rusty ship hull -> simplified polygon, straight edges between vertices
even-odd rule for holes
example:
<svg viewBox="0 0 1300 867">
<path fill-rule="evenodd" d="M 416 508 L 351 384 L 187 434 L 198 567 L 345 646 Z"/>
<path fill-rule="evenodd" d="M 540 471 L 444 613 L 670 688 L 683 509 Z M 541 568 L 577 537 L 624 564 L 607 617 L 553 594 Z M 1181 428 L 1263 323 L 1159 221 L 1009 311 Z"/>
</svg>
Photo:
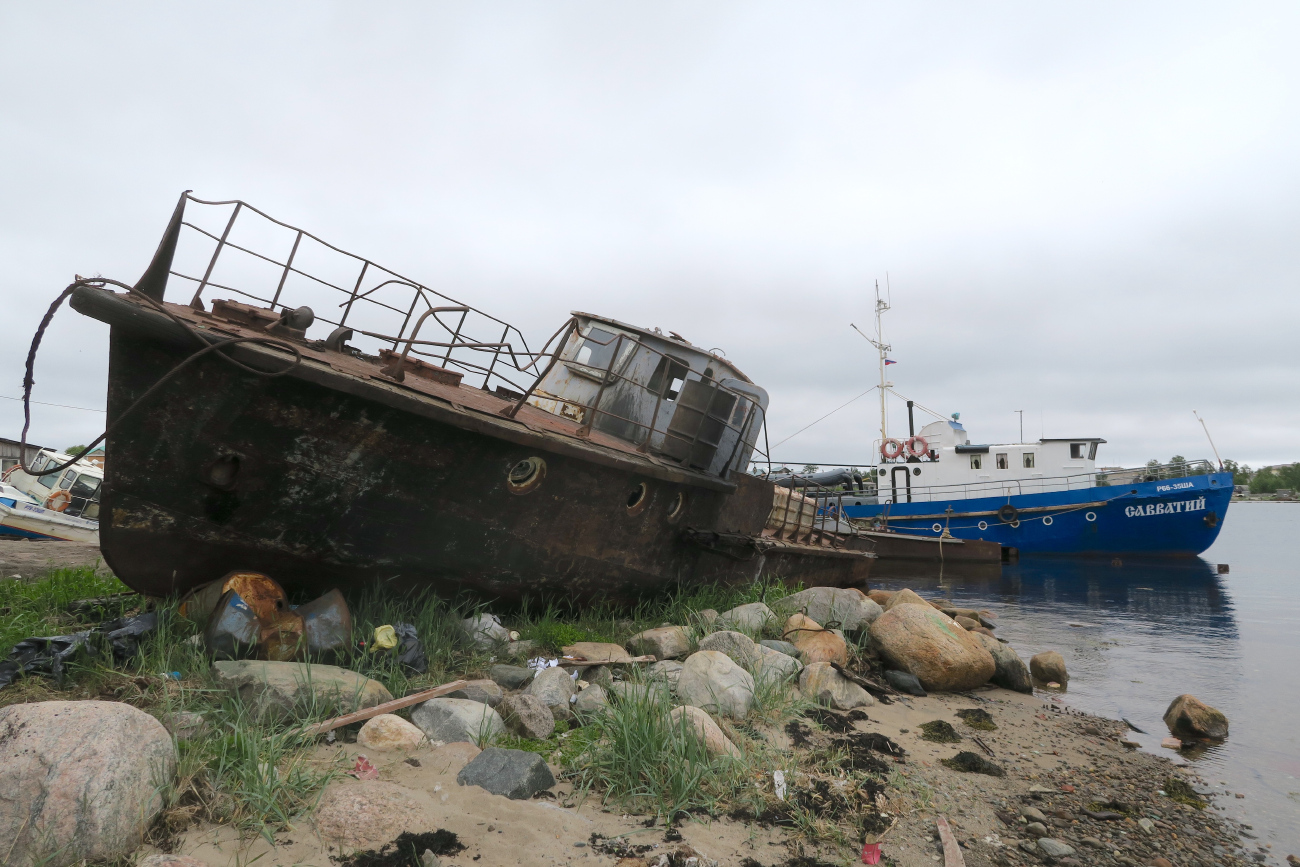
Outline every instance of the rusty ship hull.
<svg viewBox="0 0 1300 867">
<path fill-rule="evenodd" d="M 184 593 L 236 569 L 265 572 L 290 590 L 313 594 L 328 586 L 358 588 L 382 582 L 391 587 L 510 599 L 535 596 L 572 601 L 631 601 L 682 583 L 751 581 L 773 577 L 809 585 L 863 586 L 873 560 L 870 543 L 770 530 L 773 485 L 742 473 L 712 476 L 636 448 L 600 430 L 523 403 L 517 394 L 470 387 L 455 377 L 385 376 L 374 359 L 300 338 L 301 361 L 282 377 L 257 376 L 210 354 L 182 366 L 195 351 L 195 336 L 211 343 L 266 333 L 257 323 L 214 314 L 199 304 L 164 303 L 157 270 L 171 266 L 167 239 L 142 283 L 158 303 L 100 286 L 81 286 L 71 295 L 74 309 L 111 326 L 107 413 L 109 422 L 100 532 L 104 560 L 129 587 L 154 596 Z M 244 365 L 265 371 L 281 370 L 292 357 L 277 347 L 244 342 L 221 350 Z M 511 469 L 530 461 L 542 469 L 528 485 L 514 485 Z M 141 402 L 145 392 L 170 374 L 164 386 Z"/>
</svg>

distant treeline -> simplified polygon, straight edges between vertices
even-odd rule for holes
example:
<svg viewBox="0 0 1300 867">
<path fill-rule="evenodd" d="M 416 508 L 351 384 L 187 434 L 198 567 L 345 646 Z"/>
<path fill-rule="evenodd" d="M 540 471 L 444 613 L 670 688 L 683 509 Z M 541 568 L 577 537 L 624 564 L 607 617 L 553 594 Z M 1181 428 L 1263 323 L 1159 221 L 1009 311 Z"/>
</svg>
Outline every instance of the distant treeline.
<svg viewBox="0 0 1300 867">
<path fill-rule="evenodd" d="M 1252 470 L 1248 465 L 1239 465 L 1233 460 L 1224 460 L 1225 469 L 1234 472 L 1234 485 L 1249 485 L 1250 492 L 1256 494 L 1271 494 L 1281 489 L 1300 490 L 1300 463 Z"/>
</svg>

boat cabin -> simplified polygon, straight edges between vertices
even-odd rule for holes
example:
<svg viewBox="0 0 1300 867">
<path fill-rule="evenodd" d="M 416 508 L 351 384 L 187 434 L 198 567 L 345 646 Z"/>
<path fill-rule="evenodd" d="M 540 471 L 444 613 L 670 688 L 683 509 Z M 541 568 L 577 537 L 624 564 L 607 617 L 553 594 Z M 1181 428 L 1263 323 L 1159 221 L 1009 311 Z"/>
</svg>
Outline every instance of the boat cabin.
<svg viewBox="0 0 1300 867">
<path fill-rule="evenodd" d="M 768 404 L 768 395 L 721 355 L 695 347 L 683 338 L 576 311 L 573 326 L 557 358 L 540 379 L 528 400 L 531 405 L 621 440 L 692 469 L 727 478 L 731 472 L 744 472 L 754 448 Z"/>
<path fill-rule="evenodd" d="M 99 519 L 100 499 L 104 473 L 103 468 L 83 459 L 61 472 L 45 473 L 45 468 L 54 468 L 72 459 L 73 455 L 43 448 L 31 462 L 35 475 L 29 474 L 15 464 L 8 473 L 5 481 L 43 506 L 71 517 L 78 517 L 94 521 Z"/>
<path fill-rule="evenodd" d="M 953 419 L 933 422 L 923 427 L 917 436 L 925 441 L 923 454 L 900 458 L 897 463 L 882 461 L 877 470 L 880 496 L 898 502 L 935 497 L 1013 495 L 1065 490 L 1096 485 L 1096 458 L 1099 445 L 1107 441 L 1097 437 L 1044 438 L 1032 443 L 972 444 L 962 424 Z M 921 496 L 920 488 L 929 489 Z"/>
</svg>

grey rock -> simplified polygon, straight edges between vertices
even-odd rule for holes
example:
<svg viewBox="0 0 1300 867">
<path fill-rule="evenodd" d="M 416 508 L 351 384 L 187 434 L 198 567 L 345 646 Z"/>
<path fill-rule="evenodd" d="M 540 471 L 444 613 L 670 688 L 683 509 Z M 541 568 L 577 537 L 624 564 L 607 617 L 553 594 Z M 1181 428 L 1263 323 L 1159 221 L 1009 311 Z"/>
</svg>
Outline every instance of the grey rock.
<svg viewBox="0 0 1300 867">
<path fill-rule="evenodd" d="M 176 769 L 177 755 L 173 739 L 157 719 L 125 703 L 94 701 L 50 701 L 15 704 L 0 709 L 0 842 L 5 864 L 62 867 L 80 861 L 112 861 L 125 858 L 141 844 L 145 831 L 163 806 L 162 793 L 170 785 Z"/>
<path fill-rule="evenodd" d="M 1037 822 L 1045 825 L 1047 820 L 1044 814 L 1039 810 L 1033 807 L 1026 806 L 1021 808 L 1020 814 L 1030 822 Z"/>
<path fill-rule="evenodd" d="M 423 731 L 430 741 L 481 743 L 506 731 L 506 725 L 496 710 L 485 704 L 469 700 L 440 697 L 421 704 L 412 713 L 412 721 Z"/>
<path fill-rule="evenodd" d="M 737 719 L 743 719 L 749 712 L 753 704 L 755 683 L 752 676 L 722 652 L 703 650 L 692 654 L 686 661 L 676 689 L 682 703 Z"/>
<path fill-rule="evenodd" d="M 570 706 L 570 699 L 577 693 L 574 681 L 565 669 L 556 667 L 539 672 L 525 690 L 527 694 L 535 696 L 550 709 L 555 719 L 568 721 L 572 718 L 573 712 Z"/>
<path fill-rule="evenodd" d="M 1055 682 L 1063 686 L 1067 684 L 1069 677 L 1063 657 L 1057 651 L 1045 651 L 1034 655 L 1031 659 L 1029 665 L 1033 678 L 1042 683 Z"/>
<path fill-rule="evenodd" d="M 643 631 L 629 639 L 626 646 L 630 653 L 637 655 L 654 655 L 656 660 L 675 659 L 686 655 L 690 650 L 690 635 L 683 627 L 667 625 L 662 627 Z"/>
<path fill-rule="evenodd" d="M 1027 694 L 1033 694 L 1033 683 L 1029 669 L 1012 648 L 996 639 L 981 633 L 973 633 L 994 659 L 996 668 L 991 680 L 996 686 Z"/>
<path fill-rule="evenodd" d="M 761 646 L 795 658 L 799 658 L 799 652 L 795 645 L 787 641 L 767 639 L 759 642 Z"/>
<path fill-rule="evenodd" d="M 512 733 L 526 738 L 545 739 L 553 733 L 555 726 L 555 719 L 549 708 L 537 697 L 525 693 L 504 698 L 497 708 L 507 727 Z"/>
<path fill-rule="evenodd" d="M 496 664 L 491 666 L 489 673 L 491 680 L 498 684 L 506 689 L 520 689 L 527 685 L 533 678 L 534 674 L 532 670 L 528 668 L 503 664 Z"/>
<path fill-rule="evenodd" d="M 192 712 L 182 711 L 174 714 L 165 720 L 164 723 L 169 732 L 179 741 L 190 740 L 202 737 L 210 731 L 211 726 L 202 715 Z"/>
<path fill-rule="evenodd" d="M 496 708 L 504 698 L 504 693 L 501 686 L 494 681 L 489 679 L 471 680 L 465 687 L 447 694 L 448 698 L 461 698 L 483 703 Z"/>
<path fill-rule="evenodd" d="M 510 642 L 510 633 L 500 622 L 496 615 L 485 613 L 480 613 L 461 621 L 461 627 L 464 633 L 475 646 L 481 649 L 490 650 L 494 648 L 499 644 Z"/>
<path fill-rule="evenodd" d="M 519 800 L 528 799 L 538 792 L 552 788 L 555 784 L 555 779 L 541 756 L 531 752 L 493 748 L 488 748 L 479 754 L 458 773 L 457 782 L 461 785 L 479 786 L 493 794 Z"/>
<path fill-rule="evenodd" d="M 760 655 L 759 659 L 750 669 L 757 683 L 764 683 L 789 680 L 798 676 L 805 666 L 798 659 L 759 644 L 758 649 Z"/>
<path fill-rule="evenodd" d="M 720 652 L 728 656 L 733 662 L 748 670 L 752 669 L 761 659 L 759 648 L 747 635 L 739 632 L 725 630 L 712 633 L 704 637 L 699 643 L 699 649 Z"/>
<path fill-rule="evenodd" d="M 916 676 L 906 672 L 895 670 L 886 670 L 884 674 L 886 682 L 895 689 L 906 694 L 923 697 L 928 695 Z"/>
<path fill-rule="evenodd" d="M 776 613 L 786 616 L 805 609 L 807 616 L 823 626 L 827 626 L 832 622 L 838 622 L 840 630 L 855 631 L 867 628 L 882 612 L 881 606 L 856 590 L 825 587 L 815 587 L 788 596 L 774 602 L 772 608 Z"/>
<path fill-rule="evenodd" d="M 1047 856 L 1053 858 L 1061 858 L 1073 856 L 1077 851 L 1071 846 L 1058 840 L 1044 836 L 1037 841 L 1037 845 L 1041 852 Z"/>
<path fill-rule="evenodd" d="M 421 867 L 441 867 L 441 861 L 435 853 L 430 849 L 425 849 L 421 856 Z"/>
<path fill-rule="evenodd" d="M 295 716 L 307 704 L 336 709 L 339 713 L 347 713 L 391 701 L 393 697 L 383 685 L 352 671 L 334 666 L 303 663 L 248 660 L 215 661 L 213 671 L 217 683 L 228 690 L 257 715 L 287 718 Z"/>
<path fill-rule="evenodd" d="M 1029 840 L 1021 840 L 1018 845 L 1025 852 L 1035 855 L 1041 854 L 1040 850 L 1038 849 L 1035 841 Z"/>
<path fill-rule="evenodd" d="M 833 708 L 846 711 L 854 708 L 874 705 L 874 700 L 863 688 L 839 674 L 830 663 L 818 662 L 806 667 L 801 674 L 799 682 L 800 691 L 804 697 Z"/>
<path fill-rule="evenodd" d="M 1137 823 L 1142 829 L 1148 833 L 1151 833 L 1154 829 L 1154 822 L 1148 818 L 1140 818 Z"/>
<path fill-rule="evenodd" d="M 772 610 L 765 604 L 760 602 L 737 606 L 717 616 L 717 625 L 752 636 L 760 634 L 767 625 L 776 622 L 776 617 Z"/>
<path fill-rule="evenodd" d="M 663 682 L 668 684 L 671 689 L 675 691 L 683 669 L 683 664 L 675 660 L 665 660 L 652 664 L 647 671 L 648 679 L 652 682 Z"/>
<path fill-rule="evenodd" d="M 506 655 L 512 658 L 521 658 L 526 659 L 531 656 L 538 648 L 538 643 L 533 640 L 509 641 L 506 646 Z"/>
<path fill-rule="evenodd" d="M 598 684 L 591 684 L 579 692 L 572 706 L 575 713 L 584 715 L 595 713 L 608 705 L 609 695 L 606 689 Z"/>
<path fill-rule="evenodd" d="M 613 683 L 613 679 L 611 667 L 607 665 L 588 666 L 579 678 L 585 680 L 590 684 L 597 685 L 608 688 Z"/>
<path fill-rule="evenodd" d="M 1042 838 L 1048 836 L 1048 831 L 1044 823 L 1035 821 L 1027 824 L 1024 829 L 1029 836 L 1036 838 Z"/>
</svg>

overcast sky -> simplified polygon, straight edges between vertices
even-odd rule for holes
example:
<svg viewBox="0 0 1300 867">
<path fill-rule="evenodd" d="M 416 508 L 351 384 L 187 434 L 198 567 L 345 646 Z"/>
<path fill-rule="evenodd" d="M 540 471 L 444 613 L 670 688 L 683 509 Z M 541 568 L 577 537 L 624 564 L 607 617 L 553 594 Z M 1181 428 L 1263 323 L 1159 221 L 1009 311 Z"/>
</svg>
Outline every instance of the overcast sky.
<svg viewBox="0 0 1300 867">
<path fill-rule="evenodd" d="M 540 343 L 576 308 L 672 331 L 725 354 L 771 393 L 771 441 L 775 443 L 873 385 L 875 353 L 848 325 L 870 326 L 872 286 L 888 275 L 894 309 L 885 316 L 897 390 L 942 413 L 960 412 L 974 442 L 1015 441 L 1022 408 L 1026 437 L 1104 436 L 1103 465 L 1211 454 L 1192 409 L 1205 416 L 1222 455 L 1256 465 L 1300 460 L 1300 169 L 1300 8 L 1294 4 L 1092 3 L 866 3 L 46 4 L 0 1 L 0 397 L 19 397 L 26 346 L 48 302 L 79 272 L 134 282 L 147 264 L 181 189 L 206 198 L 237 198 L 513 322 Z M 103 409 L 108 327 L 65 308 L 52 325 L 37 367 L 37 401 Z M 868 462 L 880 424 L 873 392 L 775 450 L 788 461 Z M 35 406 L 32 439 L 59 447 L 88 440 L 102 430 L 103 413 Z M 22 405 L 0 398 L 0 436 L 18 436 Z M 905 413 L 893 409 L 890 433 L 906 430 Z"/>
</svg>

